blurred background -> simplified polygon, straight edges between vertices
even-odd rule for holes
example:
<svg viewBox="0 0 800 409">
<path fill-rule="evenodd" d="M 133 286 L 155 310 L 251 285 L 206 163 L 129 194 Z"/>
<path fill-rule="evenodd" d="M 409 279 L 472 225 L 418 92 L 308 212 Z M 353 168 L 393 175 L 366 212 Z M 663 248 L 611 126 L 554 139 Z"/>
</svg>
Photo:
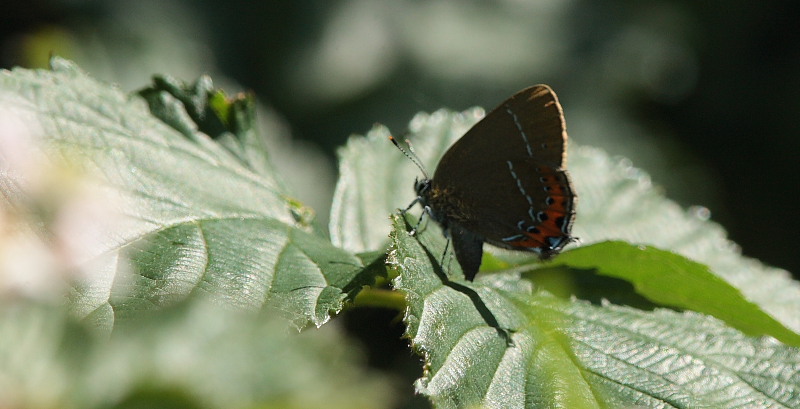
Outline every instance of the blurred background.
<svg viewBox="0 0 800 409">
<path fill-rule="evenodd" d="M 698 205 L 710 208 L 712 219 L 722 224 L 747 255 L 798 274 L 800 259 L 793 250 L 800 225 L 796 175 L 800 143 L 797 113 L 800 109 L 800 32 L 796 15 L 782 1 L 550 0 L 441 1 L 399 0 L 276 1 L 34 0 L 4 3 L 0 8 L 0 67 L 45 67 L 51 53 L 72 59 L 95 77 L 132 92 L 146 85 L 156 72 L 190 81 L 206 73 L 229 92 L 254 91 L 263 108 L 261 117 L 267 136 L 293 155 L 272 155 L 297 197 L 315 208 L 321 224 L 325 225 L 336 174 L 335 151 L 352 134 L 364 134 L 378 121 L 401 135 L 415 112 L 447 108 L 461 110 L 477 105 L 490 109 L 519 89 L 538 83 L 548 83 L 559 93 L 573 143 L 599 146 L 647 171 L 667 196 L 685 206 Z M 378 367 L 406 367 L 410 380 L 420 375 L 418 360 L 409 355 L 393 312 L 353 311 L 347 325 L 367 346 L 370 363 Z M 372 321 L 388 327 L 382 332 L 352 324 Z M 386 345 L 394 343 L 400 352 L 390 353 Z M 408 407 L 425 402 L 400 402 Z"/>
</svg>

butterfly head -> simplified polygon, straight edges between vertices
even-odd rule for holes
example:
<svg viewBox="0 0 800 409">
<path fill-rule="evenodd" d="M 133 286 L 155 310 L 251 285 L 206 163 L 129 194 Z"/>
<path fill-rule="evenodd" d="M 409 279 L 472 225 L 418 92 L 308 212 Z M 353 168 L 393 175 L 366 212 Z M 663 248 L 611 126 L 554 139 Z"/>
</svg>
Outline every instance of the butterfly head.
<svg viewBox="0 0 800 409">
<path fill-rule="evenodd" d="M 414 185 L 414 189 L 419 198 L 424 198 L 428 196 L 432 185 L 432 180 L 426 177 L 422 179 L 415 179 Z"/>
</svg>

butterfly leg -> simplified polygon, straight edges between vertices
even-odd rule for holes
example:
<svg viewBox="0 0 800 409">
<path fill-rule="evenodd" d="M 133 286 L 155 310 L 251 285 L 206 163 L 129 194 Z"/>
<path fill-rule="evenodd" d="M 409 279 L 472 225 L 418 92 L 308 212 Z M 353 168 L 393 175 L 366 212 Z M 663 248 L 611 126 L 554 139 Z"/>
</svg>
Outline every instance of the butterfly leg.
<svg viewBox="0 0 800 409">
<path fill-rule="evenodd" d="M 430 216 L 431 214 L 431 209 L 429 206 L 425 206 L 423 212 L 420 216 L 417 223 L 414 227 L 409 233 L 411 236 L 415 236 L 419 230 L 419 226 L 420 226 L 424 219 L 426 214 Z"/>
<path fill-rule="evenodd" d="M 440 264 L 444 269 L 444 263 L 446 255 L 450 245 L 451 239 L 448 235 L 445 247 L 440 260 Z M 449 272 L 449 259 L 447 269 Z"/>
<path fill-rule="evenodd" d="M 416 197 L 405 209 L 399 209 L 401 214 L 405 214 L 409 210 L 415 205 L 421 201 L 421 199 L 420 197 Z"/>
<path fill-rule="evenodd" d="M 415 236 L 426 214 L 431 215 L 431 210 L 430 206 L 424 206 L 423 212 L 415 225 L 409 233 L 411 236 Z M 422 202 L 420 197 L 418 197 L 413 201 L 404 209 L 397 209 L 401 215 L 404 215 L 415 205 Z"/>
</svg>

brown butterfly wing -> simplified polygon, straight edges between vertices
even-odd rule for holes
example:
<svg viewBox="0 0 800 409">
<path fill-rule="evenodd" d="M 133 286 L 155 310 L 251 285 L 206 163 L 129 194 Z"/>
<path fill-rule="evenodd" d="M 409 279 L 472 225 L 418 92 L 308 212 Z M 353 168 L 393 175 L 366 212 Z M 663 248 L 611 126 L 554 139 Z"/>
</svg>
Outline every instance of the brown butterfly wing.
<svg viewBox="0 0 800 409">
<path fill-rule="evenodd" d="M 568 176 L 564 170 L 567 137 L 562 109 L 553 91 L 547 85 L 538 85 L 518 92 L 492 111 L 451 147 L 441 160 L 433 177 L 431 204 L 451 223 L 475 234 L 492 244 L 508 248 L 537 251 L 546 256 L 557 251 L 568 242 L 574 214 L 575 196 Z"/>
</svg>

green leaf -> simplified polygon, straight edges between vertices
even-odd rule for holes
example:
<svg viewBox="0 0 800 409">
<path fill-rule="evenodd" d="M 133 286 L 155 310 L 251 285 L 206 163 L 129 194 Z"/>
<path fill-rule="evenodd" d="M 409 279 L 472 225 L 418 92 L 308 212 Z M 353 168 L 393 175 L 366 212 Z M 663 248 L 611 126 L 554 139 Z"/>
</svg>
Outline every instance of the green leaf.
<svg viewBox="0 0 800 409">
<path fill-rule="evenodd" d="M 21 303 L 0 307 L 0 394 L 5 407 L 117 408 L 131 407 L 186 408 L 388 408 L 392 402 L 392 394 L 386 377 L 364 370 L 364 358 L 336 326 L 299 333 L 288 328 L 285 322 L 267 314 L 228 310 L 209 303 L 195 302 L 182 304 L 120 323 L 110 337 L 96 333 L 60 310 Z"/>
<path fill-rule="evenodd" d="M 800 346 L 800 335 L 788 329 L 758 307 L 744 298 L 741 292 L 714 274 L 704 265 L 697 263 L 677 254 L 647 246 L 635 246 L 622 242 L 603 242 L 567 251 L 556 259 L 553 264 L 582 269 L 596 269 L 598 274 L 624 279 L 632 283 L 638 293 L 659 304 L 705 313 L 721 319 L 730 325 L 750 335 L 770 335 L 790 345 Z"/>
<path fill-rule="evenodd" d="M 418 237 L 409 236 L 407 221 L 395 215 L 390 261 L 400 272 L 393 284 L 407 295 L 408 307 L 406 312 L 407 334 L 415 351 L 425 358 L 425 373 L 417 384 L 418 391 L 429 397 L 440 409 L 483 405 L 498 407 L 616 408 L 629 406 L 671 408 L 694 407 L 734 408 L 749 407 L 793 408 L 800 406 L 800 349 L 782 345 L 769 338 L 748 337 L 711 317 L 689 312 L 679 313 L 667 310 L 644 311 L 609 305 L 597 306 L 577 299 L 567 300 L 553 297 L 542 291 L 532 292 L 523 280 L 508 274 L 479 275 L 475 283 L 450 280 L 439 265 L 439 249 L 429 249 L 421 243 L 438 240 L 435 230 L 423 230 Z"/>
<path fill-rule="evenodd" d="M 571 146 L 570 170 L 579 198 L 575 232 L 582 242 L 549 263 L 539 263 L 535 256 L 488 248 L 483 267 L 496 272 L 479 274 L 475 284 L 461 281 L 460 267 L 448 251 L 439 227 L 429 219 L 415 238 L 406 234 L 417 220 L 395 217 L 390 263 L 398 270 L 394 285 L 405 294 L 409 305 L 405 319 L 414 350 L 425 358 L 425 372 L 416 387 L 439 407 L 461 407 L 481 404 L 496 407 L 555 407 L 578 408 L 642 406 L 647 407 L 795 407 L 799 402 L 798 349 L 779 344 L 773 338 L 752 338 L 714 318 L 691 312 L 680 313 L 656 308 L 661 305 L 692 309 L 714 315 L 751 334 L 768 334 L 790 343 L 796 343 L 797 316 L 789 311 L 800 308 L 800 287 L 783 272 L 742 257 L 725 238 L 722 228 L 706 219 L 702 210 L 684 211 L 651 186 L 646 176 L 622 160 L 614 160 L 595 148 Z M 346 242 L 367 225 L 362 216 L 403 206 L 415 197 L 409 182 L 420 172 L 385 141 L 386 130 L 373 131 L 366 139 L 352 139 L 342 155 L 343 179 L 337 187 L 337 196 L 351 205 L 339 207 L 338 234 Z M 430 116 L 419 115 L 411 122 L 412 141 L 428 168 L 478 115 L 439 112 Z M 521 270 L 530 278 L 542 273 L 567 273 L 580 279 L 566 287 L 574 294 L 596 294 L 598 300 L 634 290 L 650 300 L 645 311 L 598 302 L 601 306 L 574 298 L 569 300 L 553 297 L 543 290 L 531 291 L 531 281 L 519 279 Z M 589 270 L 628 280 L 633 286 L 591 287 Z M 376 164 L 395 164 L 387 154 L 403 160 L 388 178 L 374 170 Z M 604 243 L 612 238 L 655 244 L 669 251 L 622 243 Z M 380 232 L 369 231 L 371 239 L 356 244 L 363 247 L 381 247 Z M 406 196 L 393 206 L 381 205 L 385 199 L 397 195 Z M 412 173 L 396 186 L 396 175 Z M 442 148 L 426 153 L 420 144 Z M 373 201 L 363 186 L 379 198 Z"/>
<path fill-rule="evenodd" d="M 264 137 L 258 133 L 255 127 L 255 97 L 243 93 L 230 98 L 222 91 L 215 88 L 211 79 L 207 76 L 203 76 L 190 85 L 168 76 L 155 76 L 152 85 L 138 92 L 148 103 L 152 114 L 193 140 L 206 138 L 198 133 L 205 134 L 227 149 L 240 160 L 242 164 L 264 177 L 270 179 L 275 178 L 275 172 L 267 155 L 269 148 Z"/>
<path fill-rule="evenodd" d="M 152 85 L 139 91 L 140 95 L 147 101 L 152 113 L 160 119 L 191 139 L 198 139 L 198 131 L 214 139 L 218 138 L 231 129 L 227 125 L 227 111 L 219 100 L 219 94 L 214 88 L 211 78 L 207 76 L 203 76 L 191 84 L 186 84 L 179 80 L 169 76 L 154 76 Z"/>
<path fill-rule="evenodd" d="M 55 171 L 70 169 L 76 176 L 67 183 L 59 183 L 68 198 L 78 197 L 77 206 L 54 204 L 52 220 L 34 221 L 53 242 L 80 249 L 67 255 L 79 273 L 70 304 L 77 314 L 109 327 L 117 317 L 135 314 L 140 310 L 161 308 L 188 298 L 209 298 L 221 304 L 250 309 L 265 308 L 282 313 L 298 326 L 321 325 L 372 278 L 361 275 L 364 266 L 358 257 L 335 247 L 326 240 L 309 232 L 305 221 L 298 217 L 298 203 L 287 197 L 275 174 L 266 166 L 257 166 L 245 157 L 266 157 L 264 151 L 250 156 L 235 154 L 199 130 L 209 128 L 195 124 L 182 101 L 166 91 L 152 91 L 150 96 L 165 101 L 156 119 L 140 98 L 127 96 L 107 85 L 96 82 L 67 61 L 54 58 L 52 71 L 19 69 L 0 73 L 0 113 L 11 113 L 25 124 L 19 136 L 28 138 L 47 163 L 55 164 Z M 2 172 L 3 195 L 9 208 L 31 209 L 31 203 L 52 203 L 31 187 L 50 182 L 36 180 L 37 173 Z M 90 187 L 95 196 L 69 191 L 71 184 Z M 203 107 L 202 96 L 215 95 L 199 91 L 190 102 Z M 251 152 L 254 147 L 243 142 L 238 153 Z M 60 226 L 73 226 L 61 232 Z M 240 124 L 237 129 L 252 129 Z"/>
<path fill-rule="evenodd" d="M 800 283 L 792 279 L 787 271 L 763 265 L 759 261 L 742 256 L 737 246 L 728 239 L 723 227 L 709 220 L 709 210 L 697 206 L 686 210 L 664 197 L 660 190 L 653 186 L 646 173 L 633 167 L 625 159 L 614 159 L 596 148 L 580 146 L 570 152 L 570 167 L 579 197 L 578 216 L 574 234 L 586 244 L 611 240 L 621 240 L 671 251 L 708 266 L 713 273 L 740 291 L 746 299 L 758 306 L 793 332 L 800 332 L 800 314 L 796 313 L 800 300 Z"/>
<path fill-rule="evenodd" d="M 700 208 L 685 210 L 666 198 L 651 184 L 647 175 L 623 159 L 614 159 L 600 149 L 572 144 L 569 150 L 569 169 L 578 197 L 574 235 L 580 238 L 580 246 L 611 240 L 621 240 L 671 251 L 708 266 L 711 272 L 743 294 L 742 302 L 754 304 L 780 324 L 741 326 L 746 332 L 754 328 L 789 341 L 800 331 L 800 283 L 791 279 L 786 271 L 765 266 L 754 260 L 743 257 L 736 246 L 727 239 L 722 228 L 708 219 L 707 210 Z M 342 247 L 360 251 L 382 249 L 389 230 L 381 221 L 384 216 L 404 207 L 414 199 L 412 184 L 415 177 L 421 177 L 420 171 L 387 141 L 388 129 L 377 127 L 365 137 L 354 136 L 340 152 L 340 178 L 336 191 L 330 229 L 334 243 Z M 473 109 L 459 114 L 443 110 L 429 115 L 419 114 L 409 123 L 410 139 L 429 173 L 449 146 L 482 116 L 483 110 Z M 483 268 L 490 270 L 502 270 L 514 265 L 525 265 L 528 270 L 538 262 L 531 253 L 505 251 L 486 245 Z M 571 286 L 571 293 L 581 293 L 588 289 L 602 297 L 602 289 Z M 436 229 L 435 223 L 428 221 L 425 227 Z M 781 326 L 788 328 L 793 334 L 780 330 Z M 661 269 L 655 261 L 650 267 Z M 742 319 L 755 319 L 755 314 Z M 711 314 L 710 308 L 700 309 Z M 682 298 L 688 294 L 674 294 Z M 569 122 L 569 109 L 565 113 Z"/>
</svg>

